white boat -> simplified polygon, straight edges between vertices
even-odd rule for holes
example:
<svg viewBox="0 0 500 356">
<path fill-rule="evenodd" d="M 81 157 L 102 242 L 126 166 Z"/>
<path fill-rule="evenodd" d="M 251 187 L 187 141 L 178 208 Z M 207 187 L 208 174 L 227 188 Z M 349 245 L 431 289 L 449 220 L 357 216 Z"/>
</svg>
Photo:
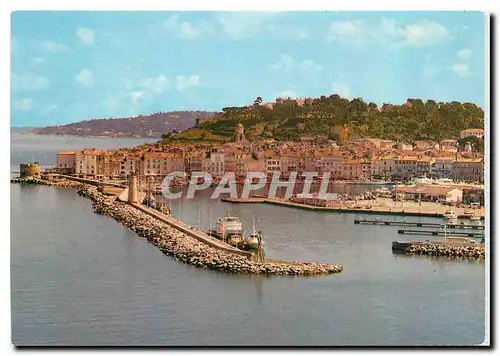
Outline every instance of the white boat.
<svg viewBox="0 0 500 356">
<path fill-rule="evenodd" d="M 258 233 L 255 227 L 255 217 L 253 220 L 253 230 L 249 237 L 245 239 L 245 244 L 247 249 L 254 250 L 258 248 L 260 231 Z"/>
<path fill-rule="evenodd" d="M 444 218 L 446 219 L 450 219 L 457 218 L 457 214 L 452 210 L 451 209 L 447 210 L 444 214 Z"/>
<path fill-rule="evenodd" d="M 454 210 L 448 209 L 444 214 L 444 218 L 446 222 L 446 224 L 451 225 L 457 225 L 458 223 L 458 217 Z"/>
<path fill-rule="evenodd" d="M 217 222 L 215 231 L 210 232 L 217 237 L 221 238 L 225 241 L 227 237 L 236 236 L 242 236 L 243 232 L 242 223 L 240 219 L 236 217 L 231 215 L 230 211 L 228 210 L 227 214 L 224 218 L 219 218 Z"/>
</svg>

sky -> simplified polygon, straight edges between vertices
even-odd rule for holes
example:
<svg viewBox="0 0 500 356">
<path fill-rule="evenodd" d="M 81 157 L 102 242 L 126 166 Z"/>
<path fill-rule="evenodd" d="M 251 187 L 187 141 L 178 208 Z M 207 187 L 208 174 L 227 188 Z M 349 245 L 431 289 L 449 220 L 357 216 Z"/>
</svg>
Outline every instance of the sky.
<svg viewBox="0 0 500 356">
<path fill-rule="evenodd" d="M 335 93 L 351 99 L 361 97 L 367 102 L 402 104 L 408 98 L 421 98 L 425 100 L 472 102 L 485 108 L 485 17 L 479 12 L 155 12 L 22 12 L 11 14 L 11 126 L 34 126 L 57 125 L 95 118 L 125 117 L 162 111 L 183 110 L 203 110 L 218 111 L 227 106 L 250 105 L 258 95 L 265 101 L 273 101 L 278 97 L 317 97 Z"/>
</svg>

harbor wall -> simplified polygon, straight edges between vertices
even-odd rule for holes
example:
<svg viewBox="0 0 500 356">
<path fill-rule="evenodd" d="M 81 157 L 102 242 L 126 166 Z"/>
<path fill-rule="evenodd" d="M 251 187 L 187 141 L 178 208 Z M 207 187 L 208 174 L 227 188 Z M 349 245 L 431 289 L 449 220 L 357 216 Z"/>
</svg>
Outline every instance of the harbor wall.
<svg viewBox="0 0 500 356">
<path fill-rule="evenodd" d="M 247 258 L 252 259 L 254 254 L 248 251 L 243 251 L 217 240 L 207 235 L 188 226 L 183 226 L 184 224 L 167 217 L 148 208 L 137 204 L 130 204 L 130 205 L 143 212 L 161 221 L 166 223 L 184 233 L 196 239 L 201 242 L 206 244 L 214 248 L 219 249 L 223 251 L 243 256 Z"/>
</svg>

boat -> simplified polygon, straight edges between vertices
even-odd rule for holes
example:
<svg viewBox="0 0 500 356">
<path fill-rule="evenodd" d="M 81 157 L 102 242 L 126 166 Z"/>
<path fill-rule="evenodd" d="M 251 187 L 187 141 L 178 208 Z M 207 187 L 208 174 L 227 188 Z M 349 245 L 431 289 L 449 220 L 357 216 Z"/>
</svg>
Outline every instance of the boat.
<svg viewBox="0 0 500 356">
<path fill-rule="evenodd" d="M 262 238 L 262 236 L 261 232 L 256 230 L 255 225 L 255 217 L 253 220 L 253 230 L 249 237 L 247 237 L 244 241 L 244 248 L 248 250 L 256 250 L 258 247 L 259 241 L 259 237 Z"/>
<path fill-rule="evenodd" d="M 458 223 L 458 219 L 457 215 L 454 210 L 448 209 L 444 214 L 444 218 L 446 222 L 446 224 L 453 225 L 457 225 Z"/>
<path fill-rule="evenodd" d="M 218 219 L 215 230 L 210 230 L 209 234 L 225 242 L 229 242 L 231 241 L 236 242 L 235 240 L 239 239 L 243 240 L 243 234 L 242 223 L 240 219 L 236 217 L 231 215 L 229 209 L 226 216 Z"/>
<path fill-rule="evenodd" d="M 447 219 L 456 219 L 457 217 L 456 212 L 450 209 L 448 210 L 444 213 L 444 218 Z"/>
</svg>

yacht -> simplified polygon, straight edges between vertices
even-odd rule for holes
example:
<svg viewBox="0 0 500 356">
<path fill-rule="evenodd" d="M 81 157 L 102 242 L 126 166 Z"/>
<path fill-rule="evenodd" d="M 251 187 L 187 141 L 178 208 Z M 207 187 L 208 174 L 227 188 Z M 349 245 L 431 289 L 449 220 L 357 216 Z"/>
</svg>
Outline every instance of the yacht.
<svg viewBox="0 0 500 356">
<path fill-rule="evenodd" d="M 454 225 L 458 224 L 458 217 L 454 210 L 448 209 L 444 214 L 444 218 L 446 222 L 446 224 L 450 225 Z"/>
</svg>

